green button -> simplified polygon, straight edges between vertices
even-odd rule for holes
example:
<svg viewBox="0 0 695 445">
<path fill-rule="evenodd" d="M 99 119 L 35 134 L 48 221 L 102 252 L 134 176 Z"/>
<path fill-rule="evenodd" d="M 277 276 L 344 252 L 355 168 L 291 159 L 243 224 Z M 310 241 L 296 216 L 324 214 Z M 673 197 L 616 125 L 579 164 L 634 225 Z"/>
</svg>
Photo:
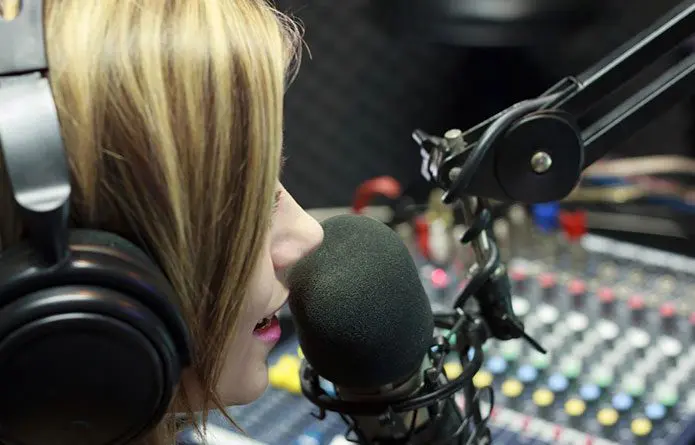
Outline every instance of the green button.
<svg viewBox="0 0 695 445">
<path fill-rule="evenodd" d="M 646 390 L 644 379 L 638 376 L 627 376 L 624 381 L 623 388 L 627 393 L 633 397 L 637 398 L 643 396 Z"/>
<path fill-rule="evenodd" d="M 510 340 L 511 341 L 504 342 L 501 346 L 501 354 L 505 360 L 512 362 L 517 360 L 521 353 L 521 345 L 518 341 Z"/>
<path fill-rule="evenodd" d="M 605 389 L 613 384 L 614 376 L 613 371 L 608 368 L 599 366 L 593 369 L 591 373 L 591 378 L 593 382 L 600 387 Z"/>
<path fill-rule="evenodd" d="M 581 360 L 571 357 L 566 357 L 562 362 L 560 366 L 560 370 L 563 375 L 569 379 L 574 379 L 578 377 L 582 372 L 582 365 Z"/>
<path fill-rule="evenodd" d="M 659 402 L 663 405 L 668 408 L 672 408 L 677 404 L 679 399 L 677 391 L 673 387 L 664 385 L 664 386 L 656 388 L 655 391 Z"/>
<path fill-rule="evenodd" d="M 543 354 L 537 351 L 532 351 L 531 356 L 531 362 L 532 366 L 539 370 L 543 370 L 547 369 L 550 365 L 550 358 L 549 354 Z"/>
<path fill-rule="evenodd" d="M 456 345 L 457 338 L 455 333 L 453 333 L 449 339 L 449 341 L 451 346 Z M 448 337 L 451 331 L 447 329 L 442 329 L 441 334 L 442 337 Z"/>
</svg>

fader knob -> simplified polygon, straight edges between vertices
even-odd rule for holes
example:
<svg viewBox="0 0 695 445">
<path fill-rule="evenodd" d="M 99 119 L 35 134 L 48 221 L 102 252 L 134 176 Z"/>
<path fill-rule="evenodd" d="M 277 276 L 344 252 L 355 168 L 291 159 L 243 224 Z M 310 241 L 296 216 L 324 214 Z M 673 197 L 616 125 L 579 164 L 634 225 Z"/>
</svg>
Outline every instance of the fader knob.
<svg viewBox="0 0 695 445">
<path fill-rule="evenodd" d="M 510 270 L 509 276 L 512 284 L 513 292 L 518 295 L 524 295 L 527 291 L 527 281 L 528 277 L 527 273 L 525 269 L 517 266 L 518 267 L 512 267 Z"/>
<path fill-rule="evenodd" d="M 574 279 L 569 282 L 568 286 L 568 290 L 573 306 L 578 309 L 582 308 L 585 302 L 586 294 L 586 285 L 584 281 L 578 279 Z"/>
<path fill-rule="evenodd" d="M 676 326 L 677 313 L 676 308 L 674 304 L 670 302 L 666 302 L 661 305 L 659 309 L 660 319 L 661 317 L 662 330 L 665 332 L 673 332 Z"/>
<path fill-rule="evenodd" d="M 641 324 L 644 318 L 645 306 L 644 299 L 639 295 L 634 295 L 629 297 L 627 302 L 629 310 L 630 310 L 631 318 L 633 324 Z"/>
<path fill-rule="evenodd" d="M 557 281 L 555 275 L 549 272 L 542 272 L 537 277 L 538 285 L 539 285 L 542 297 L 543 300 L 548 301 L 552 300 L 554 298 L 556 290 L 556 285 Z"/>
<path fill-rule="evenodd" d="M 609 317 L 614 314 L 615 302 L 616 298 L 615 293 L 612 288 L 602 288 L 597 291 L 597 295 L 600 303 L 601 313 L 604 317 Z"/>
</svg>

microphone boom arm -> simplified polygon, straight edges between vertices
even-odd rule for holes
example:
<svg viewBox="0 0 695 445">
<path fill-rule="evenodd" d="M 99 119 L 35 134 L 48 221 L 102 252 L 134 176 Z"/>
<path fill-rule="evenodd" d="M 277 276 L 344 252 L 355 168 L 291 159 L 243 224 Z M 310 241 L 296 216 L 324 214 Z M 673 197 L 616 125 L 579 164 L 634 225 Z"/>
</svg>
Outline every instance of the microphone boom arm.
<svg viewBox="0 0 695 445">
<path fill-rule="evenodd" d="M 460 142 L 452 144 L 444 137 L 431 136 L 417 129 L 412 136 L 420 144 L 423 161 L 422 171 L 425 176 L 447 191 L 447 203 L 463 196 L 476 196 L 504 201 L 535 203 L 559 200 L 567 196 L 576 186 L 582 171 L 636 131 L 695 90 L 695 53 L 670 66 L 647 85 L 594 121 L 587 121 L 585 115 L 640 74 L 657 59 L 689 38 L 695 29 L 695 1 L 687 0 L 680 4 L 599 62 L 579 75 L 564 78 L 538 98 L 518 103 L 460 134 Z"/>
</svg>

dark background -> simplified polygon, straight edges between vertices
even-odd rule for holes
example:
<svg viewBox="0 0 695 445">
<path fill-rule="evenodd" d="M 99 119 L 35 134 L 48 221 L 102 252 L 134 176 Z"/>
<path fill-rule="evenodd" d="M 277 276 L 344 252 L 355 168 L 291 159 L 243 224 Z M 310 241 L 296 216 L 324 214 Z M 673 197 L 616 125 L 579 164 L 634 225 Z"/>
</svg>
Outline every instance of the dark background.
<svg viewBox="0 0 695 445">
<path fill-rule="evenodd" d="M 392 175 L 409 188 L 410 195 L 425 196 L 428 188 L 419 177 L 420 152 L 409 136 L 414 128 L 437 134 L 453 127 L 466 128 L 517 101 L 537 95 L 565 76 L 580 73 L 652 22 L 678 2 L 672 0 L 600 1 L 600 10 L 590 22 L 577 25 L 562 35 L 542 35 L 537 41 L 519 46 L 510 43 L 491 47 L 475 47 L 471 45 L 449 45 L 418 38 L 417 31 L 406 37 L 395 33 L 376 18 L 374 0 L 279 0 L 280 9 L 300 19 L 304 25 L 307 48 L 299 75 L 286 96 L 286 151 L 288 158 L 283 180 L 288 189 L 303 206 L 308 208 L 349 205 L 354 190 L 363 180 L 380 175 Z M 666 153 L 695 155 L 690 135 L 693 118 L 690 103 L 682 104 L 654 121 L 626 143 L 611 152 L 611 156 Z"/>
</svg>

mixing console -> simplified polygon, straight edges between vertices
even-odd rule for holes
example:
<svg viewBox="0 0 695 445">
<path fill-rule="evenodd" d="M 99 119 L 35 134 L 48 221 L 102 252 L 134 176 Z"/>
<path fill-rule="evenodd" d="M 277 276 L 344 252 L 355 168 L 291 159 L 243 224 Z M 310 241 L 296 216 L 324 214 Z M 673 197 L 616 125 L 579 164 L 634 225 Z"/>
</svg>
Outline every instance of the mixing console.
<svg viewBox="0 0 695 445">
<path fill-rule="evenodd" d="M 486 342 L 484 364 L 473 380 L 477 388 L 492 386 L 495 390 L 495 404 L 491 417 L 494 444 L 530 444 L 605 445 L 616 444 L 673 444 L 695 413 L 695 260 L 589 235 L 564 237 L 537 220 L 534 225 L 520 209 L 514 209 L 495 225 L 495 234 L 507 263 L 513 284 L 515 313 L 524 319 L 527 332 L 550 352 L 543 356 L 519 340 Z M 271 354 L 270 388 L 260 400 L 243 407 L 230 408 L 230 413 L 254 440 L 273 445 L 335 445 L 348 443 L 342 436 L 346 429 L 338 415 L 331 413 L 321 422 L 310 416 L 317 410 L 301 396 L 298 375 L 300 356 L 295 339 L 291 335 Z M 450 309 L 461 282 L 465 280 L 470 253 L 452 243 L 447 261 L 426 262 L 413 245 L 413 253 L 434 310 Z M 458 362 L 447 363 L 447 375 L 454 377 L 461 371 Z M 211 423 L 223 424 L 222 419 L 212 418 Z"/>
</svg>

